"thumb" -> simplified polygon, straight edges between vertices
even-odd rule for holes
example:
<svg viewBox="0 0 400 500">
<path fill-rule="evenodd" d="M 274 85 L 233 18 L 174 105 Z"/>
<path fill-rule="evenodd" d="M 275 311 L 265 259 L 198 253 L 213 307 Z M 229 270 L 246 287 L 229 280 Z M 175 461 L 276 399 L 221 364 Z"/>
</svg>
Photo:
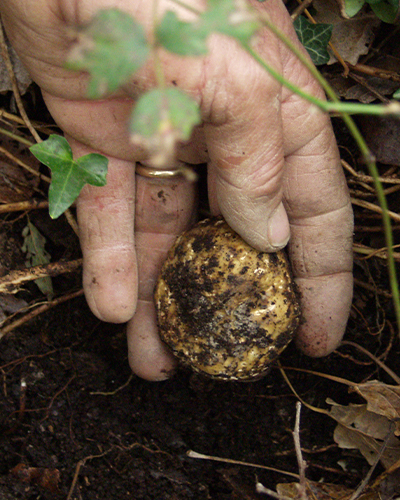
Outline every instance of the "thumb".
<svg viewBox="0 0 400 500">
<path fill-rule="evenodd" d="M 210 205 L 212 213 L 222 213 L 227 223 L 253 247 L 262 251 L 277 251 L 287 244 L 290 234 L 289 222 L 282 200 L 282 190 L 284 159 L 282 144 L 282 129 L 275 111 L 275 116 L 260 117 L 235 131 L 235 124 L 218 126 L 205 126 L 210 158 L 208 180 Z"/>
</svg>

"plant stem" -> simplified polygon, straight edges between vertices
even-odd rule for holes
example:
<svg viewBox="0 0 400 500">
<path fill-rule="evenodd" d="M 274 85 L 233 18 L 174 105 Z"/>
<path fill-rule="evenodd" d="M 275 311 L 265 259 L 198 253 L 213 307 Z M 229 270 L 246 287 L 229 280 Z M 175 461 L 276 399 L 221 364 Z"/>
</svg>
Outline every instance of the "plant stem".
<svg viewBox="0 0 400 500">
<path fill-rule="evenodd" d="M 387 114 L 387 106 L 351 104 L 351 110 L 340 102 L 333 89 L 304 53 L 275 26 L 271 22 L 267 14 L 259 13 L 262 23 L 268 28 L 287 46 L 309 71 L 322 87 L 332 102 L 325 103 L 308 94 L 286 80 L 272 68 L 248 45 L 242 44 L 245 50 L 269 73 L 281 83 L 300 96 L 325 111 L 338 111 L 358 146 L 370 173 L 374 180 L 374 184 L 378 201 L 382 209 L 382 218 L 387 249 L 387 259 L 388 271 L 399 336 L 400 334 L 400 296 L 394 257 L 393 240 L 390 217 L 388 213 L 388 207 L 383 187 L 380 181 L 378 169 L 371 153 L 366 143 L 354 121 L 348 113 L 365 113 L 367 108 L 369 114 L 375 114 L 375 109 L 380 108 L 377 114 Z M 393 103 L 389 105 L 399 114 L 399 103 Z"/>
<path fill-rule="evenodd" d="M 388 105 L 376 105 L 347 102 L 340 102 L 335 95 L 335 100 L 327 101 L 319 99 L 304 91 L 286 79 L 278 72 L 265 62 L 253 48 L 249 45 L 242 44 L 248 53 L 272 76 L 280 83 L 290 90 L 314 105 L 324 112 L 344 114 L 363 114 L 379 116 L 386 115 L 400 115 L 400 103 L 394 102 Z M 324 78 L 324 83 L 323 87 L 326 92 L 329 85 Z M 320 79 L 317 80 L 321 83 Z"/>
<path fill-rule="evenodd" d="M 14 140 L 18 141 L 23 144 L 27 145 L 29 147 L 34 145 L 35 144 L 31 141 L 13 133 L 5 129 L 0 127 L 0 134 L 2 134 Z"/>
<path fill-rule="evenodd" d="M 192 13 L 197 15 L 201 15 L 202 12 L 199 10 L 187 4 L 183 1 L 179 0 L 172 0 L 172 2 L 178 6 L 185 8 L 188 11 Z"/>
<path fill-rule="evenodd" d="M 159 54 L 159 45 L 156 38 L 156 33 L 158 22 L 158 14 L 159 0 L 153 0 L 153 10 L 152 14 L 153 18 L 153 33 L 152 50 L 154 62 L 154 69 L 156 81 L 159 88 L 164 89 L 165 87 L 165 76 L 162 67 L 162 65 Z"/>
</svg>

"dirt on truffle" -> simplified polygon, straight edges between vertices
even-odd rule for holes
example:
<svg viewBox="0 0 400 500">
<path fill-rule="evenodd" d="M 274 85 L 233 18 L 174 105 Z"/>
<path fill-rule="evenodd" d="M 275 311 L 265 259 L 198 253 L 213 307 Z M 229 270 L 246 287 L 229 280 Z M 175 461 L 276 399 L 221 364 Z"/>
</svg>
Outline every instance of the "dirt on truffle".
<svg viewBox="0 0 400 500">
<path fill-rule="evenodd" d="M 227 380 L 251 380 L 265 374 L 271 364 L 291 340 L 299 324 L 301 313 L 297 291 L 285 252 L 263 253 L 251 248 L 220 216 L 203 220 L 180 236 L 170 250 L 162 268 L 155 292 L 155 298 L 160 336 L 182 362 L 201 373 L 206 373 L 216 378 Z"/>
</svg>

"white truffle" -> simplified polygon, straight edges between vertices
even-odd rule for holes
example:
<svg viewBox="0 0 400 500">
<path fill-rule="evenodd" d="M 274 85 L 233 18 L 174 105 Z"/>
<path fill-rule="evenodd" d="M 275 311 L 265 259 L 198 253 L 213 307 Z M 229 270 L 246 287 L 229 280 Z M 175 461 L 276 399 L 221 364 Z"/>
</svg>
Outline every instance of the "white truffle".
<svg viewBox="0 0 400 500">
<path fill-rule="evenodd" d="M 276 253 L 262 253 L 251 247 L 220 218 L 204 220 L 178 238 L 170 250 L 159 277 L 155 292 L 155 301 L 161 338 L 182 362 L 197 371 L 213 377 L 228 380 L 251 380 L 265 374 L 269 366 L 289 343 L 300 321 L 300 308 L 288 261 L 283 250 Z"/>
</svg>

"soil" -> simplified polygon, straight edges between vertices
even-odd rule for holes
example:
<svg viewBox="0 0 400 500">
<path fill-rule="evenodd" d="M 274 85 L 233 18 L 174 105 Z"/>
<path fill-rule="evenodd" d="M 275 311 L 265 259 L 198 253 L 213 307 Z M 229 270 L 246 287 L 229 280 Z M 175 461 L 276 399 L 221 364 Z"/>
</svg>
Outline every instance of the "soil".
<svg viewBox="0 0 400 500">
<path fill-rule="evenodd" d="M 311 370 L 358 382 L 374 379 L 393 385 L 389 376 L 368 357 L 352 345 L 345 344 L 327 358 L 314 360 L 303 355 L 291 344 L 280 357 L 280 362 L 297 395 L 290 388 L 276 364 L 264 379 L 249 383 L 215 381 L 182 369 L 169 381 L 158 383 L 146 382 L 131 374 L 127 360 L 124 326 L 100 323 L 90 311 L 82 295 L 43 313 L 0 338 L 0 500 L 125 500 L 130 499 L 163 500 L 250 500 L 267 497 L 256 493 L 257 482 L 274 491 L 278 483 L 296 482 L 299 469 L 293 438 L 298 395 L 312 407 L 330 409 L 329 399 L 341 404 L 365 403 L 345 385 L 304 371 Z M 366 260 L 356 254 L 354 272 L 356 280 L 354 303 L 345 338 L 361 345 L 396 372 L 400 364 L 400 346 L 396 331 L 385 260 L 374 256 Z M 327 416 L 302 404 L 299 436 L 308 479 L 347 487 L 354 490 L 371 468 L 357 449 L 340 449 L 334 439 L 335 422 Z M 30 219 L 47 238 L 47 248 L 54 262 L 80 258 L 79 242 L 63 218 L 52 222 L 44 210 L 29 212 Z M 27 213 L 16 212 L 2 216 L 0 223 L 1 265 L 4 272 L 25 267 L 21 233 L 27 222 Z M 356 226 L 355 241 L 368 247 L 381 248 L 384 244 L 380 216 L 355 205 Z M 56 297 L 80 290 L 81 275 L 77 272 L 53 278 Z M 343 155 L 353 166 L 358 157 L 340 122 L 335 123 Z M 32 282 L 17 294 L 18 299 L 35 305 L 46 299 Z M 188 457 L 188 450 L 229 460 L 216 461 Z M 7 296 L 2 298 L 3 309 L 9 315 L 13 301 Z M 389 205 L 397 211 L 396 193 L 389 196 Z M 5 96 L 2 104 L 9 109 L 11 96 Z M 390 175 L 397 177 L 399 169 L 391 166 Z M 356 181 L 349 177 L 349 186 L 355 190 Z M 372 478 L 383 471 L 379 463 Z M 381 164 L 381 176 L 390 169 Z M 396 238 L 400 227 L 394 227 Z"/>
<path fill-rule="evenodd" d="M 256 481 L 273 490 L 278 483 L 297 481 L 289 473 L 299 474 L 293 438 L 297 398 L 275 365 L 265 378 L 251 383 L 214 381 L 182 369 L 169 381 L 158 383 L 147 382 L 132 375 L 127 362 L 124 326 L 100 323 L 90 312 L 83 297 L 78 297 L 40 315 L 2 338 L 0 356 L 1 389 L 0 406 L 0 500 L 35 499 L 91 500 L 122 499 L 246 499 L 266 498 L 254 492 Z M 279 359 L 299 396 L 312 406 L 329 409 L 328 398 L 342 404 L 363 402 L 343 385 L 292 368 L 306 369 L 338 376 L 356 382 L 376 378 L 389 383 L 393 382 L 370 360 L 351 346 L 343 346 L 327 358 L 314 360 L 302 355 L 291 344 Z M 375 292 L 387 288 L 386 268 L 382 260 L 372 259 L 366 263 L 356 262 L 355 273 L 362 286 L 356 286 L 354 306 L 345 339 L 359 343 L 378 356 L 394 370 L 399 366 L 400 348 L 394 335 L 391 300 Z M 370 467 L 357 450 L 342 450 L 336 444 L 333 437 L 335 422 L 328 417 L 302 406 L 300 439 L 309 479 L 354 487 L 365 477 Z M 78 241 L 62 220 L 51 221 L 44 210 L 29 215 L 45 236 L 63 234 L 63 239 L 49 240 L 54 260 L 72 260 L 80 255 Z M 4 217 L 2 238 L 15 243 L 11 247 L 4 244 L 3 261 L 14 268 L 25 266 L 20 253 L 23 217 Z M 80 273 L 53 278 L 57 296 L 80 289 Z M 186 453 L 190 450 L 217 457 L 242 461 L 285 471 L 279 472 L 233 463 L 190 458 Z M 34 284 L 29 284 L 17 296 L 29 302 L 42 301 L 43 297 Z M 369 291 L 364 285 L 371 277 L 375 280 L 375 291 Z M 378 465 L 376 474 L 383 471 Z"/>
<path fill-rule="evenodd" d="M 128 366 L 123 328 L 102 324 L 91 315 L 84 301 L 81 297 L 57 308 L 3 339 L 1 352 L 2 394 L 0 405 L 1 424 L 0 499 L 123 499 L 248 499 L 263 498 L 255 494 L 256 480 L 272 490 L 278 482 L 294 481 L 287 475 L 244 466 L 189 458 L 186 453 L 190 450 L 219 457 L 234 459 L 297 473 L 298 469 L 292 434 L 294 425 L 296 398 L 275 368 L 263 379 L 253 383 L 225 383 L 213 381 L 182 370 L 168 382 L 151 383 L 132 376 Z M 356 450 L 340 450 L 333 441 L 334 422 L 327 417 L 302 407 L 300 436 L 309 479 L 356 486 L 366 474 L 369 466 Z M 306 368 L 359 381 L 368 375 L 377 376 L 374 365 L 361 366 L 351 357 L 366 359 L 345 348 L 323 360 L 311 360 L 301 355 L 292 347 L 281 356 L 283 366 Z M 289 370 L 287 374 L 299 394 L 313 406 L 328 408 L 325 401 L 328 397 L 340 403 L 349 402 L 346 387 L 309 375 Z M 346 463 L 345 471 L 338 464 L 339 460 Z"/>
</svg>

